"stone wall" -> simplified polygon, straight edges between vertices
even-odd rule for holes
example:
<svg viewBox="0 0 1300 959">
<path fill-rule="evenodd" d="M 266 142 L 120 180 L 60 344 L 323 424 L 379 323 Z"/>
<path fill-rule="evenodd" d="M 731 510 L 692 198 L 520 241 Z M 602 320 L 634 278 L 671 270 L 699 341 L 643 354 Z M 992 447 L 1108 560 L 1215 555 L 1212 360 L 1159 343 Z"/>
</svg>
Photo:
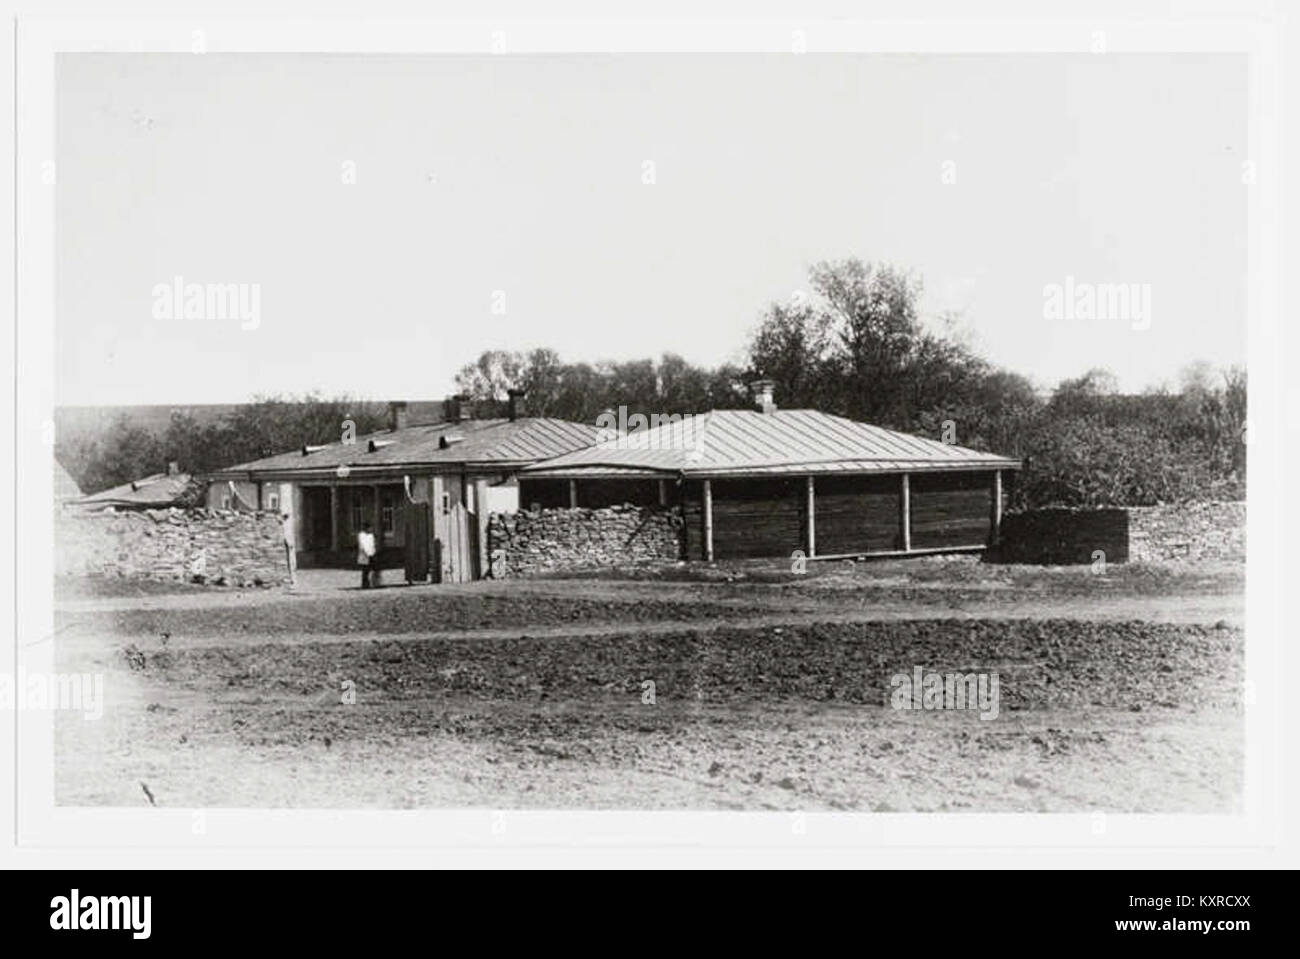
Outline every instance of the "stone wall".
<svg viewBox="0 0 1300 959">
<path fill-rule="evenodd" d="M 1047 508 L 1008 514 L 1003 519 L 999 546 L 992 558 L 1002 562 L 1048 564 L 1088 564 L 1104 556 L 1106 562 L 1140 561 L 1145 562 L 1225 560 L 1245 561 L 1245 502 L 1219 502 L 1120 508 Z"/>
<path fill-rule="evenodd" d="M 1244 561 L 1246 556 L 1246 502 L 1212 502 L 1129 509 L 1129 558 L 1134 561 L 1203 560 Z"/>
<path fill-rule="evenodd" d="M 69 576 L 100 576 L 179 581 L 236 586 L 270 586 L 288 581 L 281 523 L 276 514 L 202 509 L 162 509 L 141 511 L 61 512 L 55 519 L 55 574 Z"/>
<path fill-rule="evenodd" d="M 492 578 L 511 578 L 538 573 L 597 568 L 638 563 L 675 562 L 682 557 L 682 520 L 678 509 L 623 505 L 599 509 L 563 508 L 491 514 L 488 527 L 488 550 Z"/>
</svg>

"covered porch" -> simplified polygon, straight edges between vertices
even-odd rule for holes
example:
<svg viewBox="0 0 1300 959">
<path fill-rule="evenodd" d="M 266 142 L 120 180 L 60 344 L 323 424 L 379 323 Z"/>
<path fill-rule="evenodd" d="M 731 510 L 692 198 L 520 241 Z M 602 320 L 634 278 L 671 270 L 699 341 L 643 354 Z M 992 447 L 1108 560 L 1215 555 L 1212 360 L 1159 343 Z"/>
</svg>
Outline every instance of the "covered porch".
<svg viewBox="0 0 1300 959">
<path fill-rule="evenodd" d="M 357 535 L 368 521 L 376 538 L 378 568 L 403 568 L 405 556 L 405 525 L 402 520 L 402 508 L 408 502 L 402 483 L 340 483 L 325 484 L 304 483 L 300 487 L 300 514 L 298 521 L 297 557 L 300 568 L 356 568 Z"/>
</svg>

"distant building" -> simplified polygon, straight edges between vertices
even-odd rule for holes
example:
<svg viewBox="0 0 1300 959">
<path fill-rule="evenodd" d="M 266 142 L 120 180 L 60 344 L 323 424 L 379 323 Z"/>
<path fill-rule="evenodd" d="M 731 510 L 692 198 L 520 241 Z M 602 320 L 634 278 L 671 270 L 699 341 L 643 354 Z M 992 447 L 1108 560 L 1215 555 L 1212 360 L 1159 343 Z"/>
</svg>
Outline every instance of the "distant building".
<svg viewBox="0 0 1300 959">
<path fill-rule="evenodd" d="M 171 463 L 167 473 L 154 474 L 87 496 L 83 496 L 67 501 L 68 506 L 89 510 L 111 509 L 120 510 L 137 510 L 167 508 L 192 508 L 204 505 L 206 482 L 179 470 L 176 463 Z"/>
</svg>

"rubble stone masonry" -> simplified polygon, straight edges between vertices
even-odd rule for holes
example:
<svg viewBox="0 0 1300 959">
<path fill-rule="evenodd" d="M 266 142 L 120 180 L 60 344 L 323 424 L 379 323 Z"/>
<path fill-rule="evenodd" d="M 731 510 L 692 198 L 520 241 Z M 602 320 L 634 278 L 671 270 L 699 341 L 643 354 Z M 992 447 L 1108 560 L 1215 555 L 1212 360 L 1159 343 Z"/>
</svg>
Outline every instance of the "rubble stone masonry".
<svg viewBox="0 0 1300 959">
<path fill-rule="evenodd" d="M 288 581 L 280 518 L 275 513 L 176 508 L 155 510 L 83 513 L 63 512 L 55 517 L 55 574 L 69 576 L 99 576 L 178 581 L 234 586 L 272 586 Z"/>
<path fill-rule="evenodd" d="M 563 508 L 491 514 L 488 527 L 488 548 L 492 578 L 511 578 L 544 572 L 607 567 L 640 563 L 675 562 L 682 557 L 682 517 L 676 509 L 625 505 L 599 509 Z"/>
<path fill-rule="evenodd" d="M 1103 557 L 1105 562 L 1245 561 L 1246 506 L 1245 502 L 1206 502 L 1120 508 L 1045 508 L 1012 513 L 1004 517 L 996 558 L 1002 562 L 1050 564 L 1089 564 Z"/>
<path fill-rule="evenodd" d="M 1206 502 L 1129 509 L 1129 559 L 1135 561 L 1198 560 L 1244 561 L 1246 557 L 1246 502 Z"/>
</svg>

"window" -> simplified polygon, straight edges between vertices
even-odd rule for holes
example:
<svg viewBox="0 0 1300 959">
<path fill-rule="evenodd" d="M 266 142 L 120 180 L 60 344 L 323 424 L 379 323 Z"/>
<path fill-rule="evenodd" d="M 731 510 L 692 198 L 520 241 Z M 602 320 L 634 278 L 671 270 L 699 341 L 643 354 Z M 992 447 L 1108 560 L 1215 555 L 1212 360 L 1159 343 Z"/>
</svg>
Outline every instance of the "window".
<svg viewBox="0 0 1300 959">
<path fill-rule="evenodd" d="M 268 497 L 268 509 L 272 511 L 279 511 L 279 493 L 270 493 Z"/>
<path fill-rule="evenodd" d="M 442 513 L 445 515 L 450 513 L 451 499 L 449 492 L 443 492 L 441 495 L 441 505 Z"/>
<path fill-rule="evenodd" d="M 394 519 L 394 506 L 390 503 L 385 503 L 381 509 L 381 522 L 382 528 L 385 533 L 392 533 L 394 529 L 393 523 Z"/>
<path fill-rule="evenodd" d="M 364 510 L 362 494 L 359 490 L 353 492 L 351 509 L 352 527 L 353 531 L 360 531 L 364 522 L 364 518 L 363 514 Z"/>
</svg>

